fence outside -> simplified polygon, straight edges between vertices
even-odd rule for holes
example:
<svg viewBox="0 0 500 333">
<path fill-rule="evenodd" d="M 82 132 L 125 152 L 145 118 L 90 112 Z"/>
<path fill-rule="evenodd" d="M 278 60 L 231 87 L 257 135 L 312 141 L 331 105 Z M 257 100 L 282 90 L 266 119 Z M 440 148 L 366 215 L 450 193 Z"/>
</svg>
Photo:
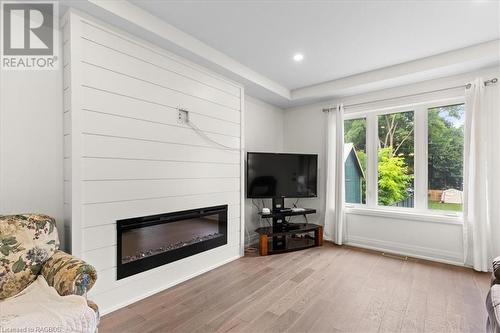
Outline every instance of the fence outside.
<svg viewBox="0 0 500 333">
<path fill-rule="evenodd" d="M 432 189 L 428 191 L 428 198 L 430 201 L 439 202 L 441 201 L 441 197 L 442 197 L 443 190 L 432 190 Z"/>
<path fill-rule="evenodd" d="M 414 206 L 414 196 L 412 195 L 398 202 L 392 204 L 391 206 L 396 207 L 400 207 L 413 208 Z"/>
</svg>

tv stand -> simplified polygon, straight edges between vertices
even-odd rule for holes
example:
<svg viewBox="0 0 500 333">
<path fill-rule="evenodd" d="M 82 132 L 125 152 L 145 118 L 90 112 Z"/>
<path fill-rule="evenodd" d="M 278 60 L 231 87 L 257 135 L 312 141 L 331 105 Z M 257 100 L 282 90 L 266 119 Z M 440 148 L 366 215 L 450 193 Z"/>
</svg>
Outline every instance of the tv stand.
<svg viewBox="0 0 500 333">
<path fill-rule="evenodd" d="M 323 227 L 319 225 L 307 223 L 291 223 L 285 220 L 287 217 L 298 216 L 304 216 L 316 213 L 316 209 L 305 209 L 300 211 L 288 210 L 275 210 L 269 214 L 265 214 L 259 213 L 261 218 L 272 219 L 274 223 L 269 227 L 262 227 L 255 230 L 259 235 L 259 251 L 260 255 L 266 255 L 294 251 L 316 246 L 322 246 Z"/>
<path fill-rule="evenodd" d="M 285 208 L 284 198 L 282 197 L 278 197 L 280 198 L 272 198 L 272 212 L 278 212 L 276 213 L 283 212 L 288 210 L 290 210 Z"/>
</svg>

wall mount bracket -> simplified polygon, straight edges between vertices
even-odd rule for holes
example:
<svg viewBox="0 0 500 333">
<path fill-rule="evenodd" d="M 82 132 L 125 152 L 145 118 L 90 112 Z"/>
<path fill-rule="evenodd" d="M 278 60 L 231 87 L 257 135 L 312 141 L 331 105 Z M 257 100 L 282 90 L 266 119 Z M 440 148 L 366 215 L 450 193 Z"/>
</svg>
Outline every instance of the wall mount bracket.
<svg viewBox="0 0 500 333">
<path fill-rule="evenodd" d="M 189 123 L 189 112 L 187 109 L 179 108 L 178 109 L 178 123 L 181 124 L 185 124 Z"/>
</svg>

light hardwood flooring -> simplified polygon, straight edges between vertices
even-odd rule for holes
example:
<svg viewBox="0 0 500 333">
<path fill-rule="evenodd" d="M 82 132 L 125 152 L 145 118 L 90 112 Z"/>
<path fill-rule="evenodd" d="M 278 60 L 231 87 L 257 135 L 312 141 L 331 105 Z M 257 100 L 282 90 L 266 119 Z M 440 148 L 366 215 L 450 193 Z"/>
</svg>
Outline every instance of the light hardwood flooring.
<svg viewBox="0 0 500 333">
<path fill-rule="evenodd" d="M 486 319 L 484 303 L 489 284 L 489 274 L 475 272 L 470 269 L 413 259 L 406 261 L 385 257 L 379 253 L 346 247 L 339 247 L 327 243 L 321 247 L 302 251 L 264 257 L 248 256 L 230 263 L 103 317 L 99 329 L 99 333 L 116 332 L 360 332 L 484 332 Z"/>
</svg>

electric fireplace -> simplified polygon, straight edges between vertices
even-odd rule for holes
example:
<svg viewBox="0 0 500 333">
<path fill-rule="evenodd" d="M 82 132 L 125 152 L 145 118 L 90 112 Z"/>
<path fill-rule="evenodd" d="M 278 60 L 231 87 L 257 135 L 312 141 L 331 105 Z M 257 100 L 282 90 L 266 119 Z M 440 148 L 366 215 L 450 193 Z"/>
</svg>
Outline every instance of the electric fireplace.
<svg viewBox="0 0 500 333">
<path fill-rule="evenodd" d="M 227 244 L 227 205 L 217 206 L 135 218 L 117 221 L 117 279 L 121 279 L 207 250 Z"/>
</svg>

